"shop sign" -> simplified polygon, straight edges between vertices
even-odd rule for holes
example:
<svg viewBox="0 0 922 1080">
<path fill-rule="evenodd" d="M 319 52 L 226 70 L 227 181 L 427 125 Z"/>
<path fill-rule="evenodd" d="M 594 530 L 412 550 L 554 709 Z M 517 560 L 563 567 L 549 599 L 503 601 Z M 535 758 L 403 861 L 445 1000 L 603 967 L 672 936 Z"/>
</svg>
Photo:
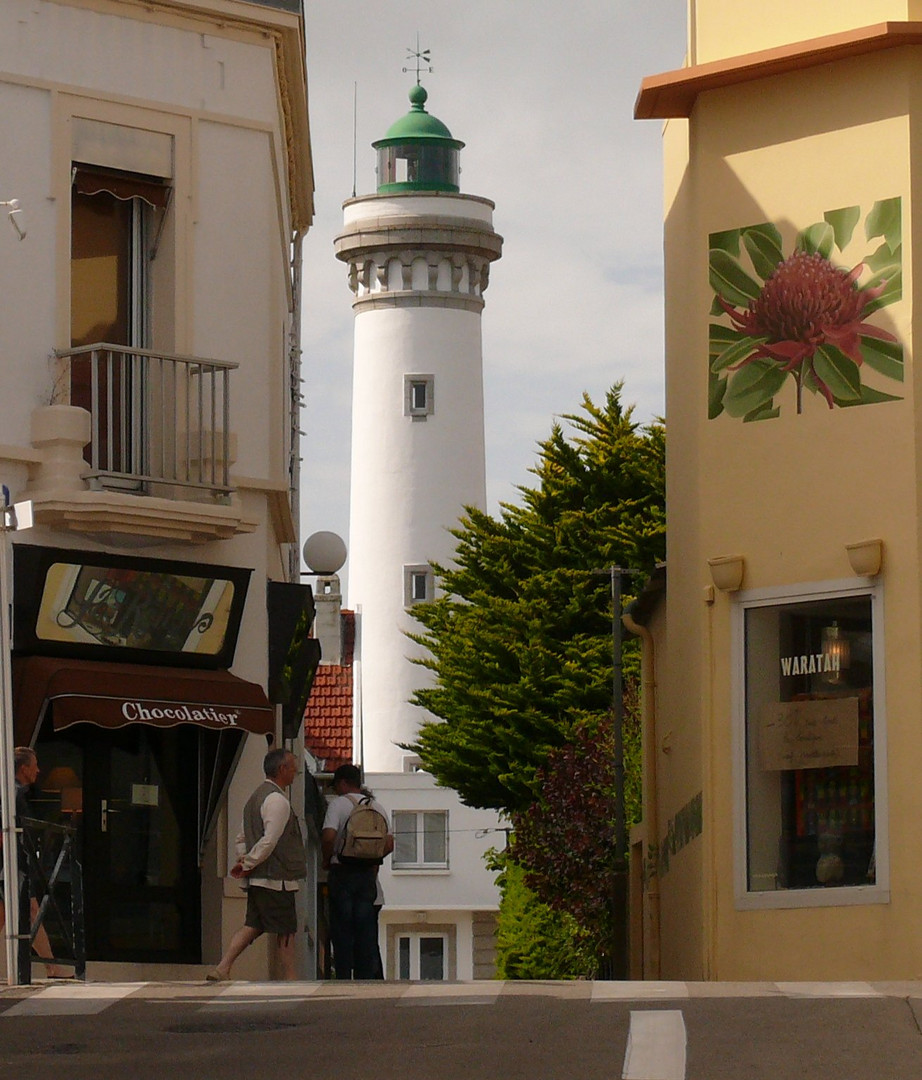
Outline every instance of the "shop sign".
<svg viewBox="0 0 922 1080">
<path fill-rule="evenodd" d="M 136 558 L 99 553 L 17 545 L 14 557 L 15 588 L 14 651 L 20 655 L 52 655 L 127 662 L 209 668 L 228 668 L 232 662 L 250 574 L 249 569 Z"/>
<path fill-rule="evenodd" d="M 793 676 L 821 674 L 838 674 L 840 670 L 841 655 L 836 652 L 821 652 L 813 654 L 780 657 L 781 674 L 786 677 Z"/>
<path fill-rule="evenodd" d="M 121 707 L 121 715 L 127 723 L 194 723 L 214 727 L 237 727 L 240 715 L 239 710 L 220 708 L 214 706 L 144 702 L 136 701 L 124 701 Z"/>
</svg>

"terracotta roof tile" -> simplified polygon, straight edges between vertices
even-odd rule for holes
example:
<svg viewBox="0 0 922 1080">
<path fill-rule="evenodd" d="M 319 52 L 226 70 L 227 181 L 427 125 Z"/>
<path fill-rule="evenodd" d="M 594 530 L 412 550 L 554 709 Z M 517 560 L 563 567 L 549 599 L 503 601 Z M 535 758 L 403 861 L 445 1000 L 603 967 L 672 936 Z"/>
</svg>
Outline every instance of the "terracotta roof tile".
<svg viewBox="0 0 922 1080">
<path fill-rule="evenodd" d="M 342 611 L 343 644 L 343 663 L 338 665 L 320 663 L 305 711 L 305 745 L 309 752 L 322 762 L 323 771 L 333 771 L 341 764 L 352 762 L 353 702 L 353 666 L 355 631 L 355 617 L 352 611 Z"/>
</svg>

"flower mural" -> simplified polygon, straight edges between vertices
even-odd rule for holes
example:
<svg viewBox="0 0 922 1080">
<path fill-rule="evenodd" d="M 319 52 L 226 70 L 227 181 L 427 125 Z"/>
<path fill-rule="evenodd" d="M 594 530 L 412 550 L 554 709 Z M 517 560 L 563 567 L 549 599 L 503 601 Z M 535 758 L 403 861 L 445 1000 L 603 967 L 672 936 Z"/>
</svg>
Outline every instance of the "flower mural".
<svg viewBox="0 0 922 1080">
<path fill-rule="evenodd" d="M 859 260 L 849 268 L 833 261 L 834 253 L 844 261 L 856 246 L 853 236 L 862 214 L 858 205 L 827 212 L 823 220 L 799 232 L 790 254 L 785 255 L 780 230 L 770 222 L 710 235 L 709 273 L 714 296 L 709 338 L 709 417 L 714 418 L 724 413 L 747 422 L 778 417 L 781 406 L 775 403 L 784 388 L 793 382 L 797 413 L 803 412 L 806 391 L 831 408 L 898 400 L 902 397 L 879 389 L 880 381 L 903 382 L 903 346 L 891 331 L 869 320 L 876 311 L 901 299 L 901 199 L 893 198 L 876 202 L 864 220 L 864 243 Z"/>
</svg>

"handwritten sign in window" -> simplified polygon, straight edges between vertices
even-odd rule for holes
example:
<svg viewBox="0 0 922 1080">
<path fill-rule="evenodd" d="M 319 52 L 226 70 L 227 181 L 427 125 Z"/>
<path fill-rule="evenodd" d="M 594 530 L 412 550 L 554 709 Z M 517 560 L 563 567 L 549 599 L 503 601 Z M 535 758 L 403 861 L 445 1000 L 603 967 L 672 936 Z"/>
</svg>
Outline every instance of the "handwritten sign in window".
<svg viewBox="0 0 922 1080">
<path fill-rule="evenodd" d="M 759 745 L 763 769 L 769 771 L 858 765 L 859 702 L 857 697 L 809 701 L 781 702 L 764 707 L 760 717 Z"/>
</svg>

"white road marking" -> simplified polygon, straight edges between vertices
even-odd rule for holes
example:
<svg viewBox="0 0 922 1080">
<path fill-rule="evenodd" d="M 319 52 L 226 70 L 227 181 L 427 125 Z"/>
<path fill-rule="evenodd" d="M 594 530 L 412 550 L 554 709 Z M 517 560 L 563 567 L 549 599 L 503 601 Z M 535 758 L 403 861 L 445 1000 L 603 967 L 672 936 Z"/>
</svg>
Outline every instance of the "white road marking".
<svg viewBox="0 0 922 1080">
<path fill-rule="evenodd" d="M 668 981 L 595 981 L 592 985 L 591 1002 L 630 1000 L 670 1000 L 685 999 L 690 996 L 688 986 L 685 982 L 669 982 Z"/>
<path fill-rule="evenodd" d="M 840 982 L 836 983 L 810 982 L 779 982 L 775 984 L 782 993 L 789 997 L 854 998 L 852 997 L 875 998 L 884 996 L 867 982 Z"/>
<path fill-rule="evenodd" d="M 399 1004 L 416 1006 L 429 1005 L 489 1005 L 494 1003 L 502 991 L 503 983 L 498 981 L 489 981 L 458 983 L 442 983 L 434 981 L 408 985 L 399 1000 Z"/>
<path fill-rule="evenodd" d="M 315 994 L 323 988 L 324 984 L 320 982 L 313 983 L 307 982 L 234 982 L 220 988 L 219 998 L 261 998 L 265 997 L 284 998 L 306 998 Z"/>
<path fill-rule="evenodd" d="M 221 987 L 216 996 L 203 1002 L 200 1007 L 200 1011 L 225 1011 L 238 1010 L 248 1006 L 263 1007 L 272 1004 L 288 1007 L 306 1003 L 321 989 L 323 983 L 291 982 L 233 982 Z"/>
<path fill-rule="evenodd" d="M 92 1015 L 100 1012 L 147 985 L 147 983 L 113 984 L 75 984 L 51 986 L 19 1002 L 3 1013 L 3 1017 L 66 1015 Z"/>
<path fill-rule="evenodd" d="M 622 1076 L 622 1080 L 686 1080 L 686 1030 L 681 1010 L 646 1010 L 630 1012 L 630 1026 Z"/>
</svg>

